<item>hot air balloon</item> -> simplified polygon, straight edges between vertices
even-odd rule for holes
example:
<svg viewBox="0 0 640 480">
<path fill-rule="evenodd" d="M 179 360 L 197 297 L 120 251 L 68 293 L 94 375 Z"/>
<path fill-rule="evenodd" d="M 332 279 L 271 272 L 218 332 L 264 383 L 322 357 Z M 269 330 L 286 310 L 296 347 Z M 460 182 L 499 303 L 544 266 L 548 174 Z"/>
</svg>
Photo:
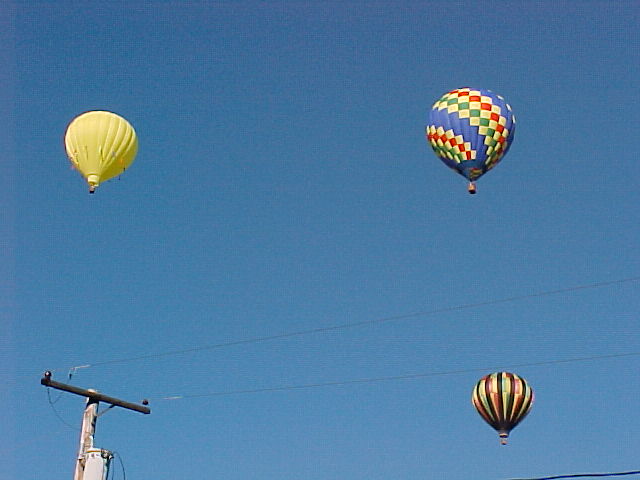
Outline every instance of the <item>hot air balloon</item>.
<svg viewBox="0 0 640 480">
<path fill-rule="evenodd" d="M 138 140 L 134 129 L 125 119 L 114 113 L 106 111 L 89 111 L 74 118 L 68 126 L 65 133 L 64 140 L 67 155 L 72 164 L 82 175 L 88 183 L 90 193 L 94 193 L 95 189 L 99 184 L 123 173 L 132 164 L 138 149 Z"/>
<path fill-rule="evenodd" d="M 515 118 L 510 107 L 502 97 L 488 90 L 467 87 L 453 90 L 445 94 L 433 104 L 425 131 L 427 139 L 437 156 L 449 167 L 469 180 L 468 191 L 472 194 L 476 193 L 475 181 L 498 164 L 509 148 L 513 140 L 515 128 Z"/>
<path fill-rule="evenodd" d="M 484 376 L 479 380 L 472 393 L 472 402 L 478 412 L 488 424 L 498 431 L 501 444 L 506 445 L 509 433 L 527 414 L 531 409 L 534 399 L 534 392 L 524 379 L 515 374 L 507 372 L 498 372 Z"/>
</svg>

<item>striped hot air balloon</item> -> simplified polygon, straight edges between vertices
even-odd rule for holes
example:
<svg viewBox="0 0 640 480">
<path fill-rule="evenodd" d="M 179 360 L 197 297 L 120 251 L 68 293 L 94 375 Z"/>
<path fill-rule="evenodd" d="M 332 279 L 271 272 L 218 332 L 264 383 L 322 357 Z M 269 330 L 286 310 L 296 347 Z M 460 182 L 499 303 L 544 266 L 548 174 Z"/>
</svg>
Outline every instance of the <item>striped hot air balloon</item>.
<svg viewBox="0 0 640 480">
<path fill-rule="evenodd" d="M 114 113 L 106 111 L 89 111 L 75 117 L 67 127 L 64 138 L 64 142 L 67 155 L 73 166 L 82 174 L 89 186 L 89 192 L 93 193 L 99 184 L 123 173 L 133 162 L 138 149 L 138 143 L 136 132 L 127 120 Z"/>
<path fill-rule="evenodd" d="M 438 157 L 449 167 L 469 180 L 469 193 L 476 193 L 475 181 L 498 164 L 510 147 L 513 140 L 515 129 L 515 118 L 510 107 L 502 97 L 488 90 L 467 87 L 453 90 L 445 94 L 433 104 L 425 131 L 427 140 Z"/>
<path fill-rule="evenodd" d="M 510 431 L 527 415 L 531 408 L 534 400 L 534 392 L 524 379 L 515 374 L 507 372 L 497 372 L 485 376 L 479 380 L 472 392 L 472 402 L 478 412 L 488 424 L 498 431 L 501 444 L 505 445 Z"/>
</svg>

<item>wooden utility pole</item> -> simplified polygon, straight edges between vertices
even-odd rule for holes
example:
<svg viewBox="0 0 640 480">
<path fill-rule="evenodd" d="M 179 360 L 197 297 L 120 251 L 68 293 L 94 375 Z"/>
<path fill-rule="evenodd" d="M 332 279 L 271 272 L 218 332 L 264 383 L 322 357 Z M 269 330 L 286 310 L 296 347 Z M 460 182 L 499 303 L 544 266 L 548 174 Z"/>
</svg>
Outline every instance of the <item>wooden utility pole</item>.
<svg viewBox="0 0 640 480">
<path fill-rule="evenodd" d="M 74 480 L 83 480 L 86 461 L 85 455 L 88 450 L 94 446 L 93 442 L 94 438 L 99 402 L 87 396 L 86 406 L 84 411 L 80 436 L 80 442 L 76 464 Z"/>
<path fill-rule="evenodd" d="M 86 403 L 83 416 L 79 447 L 74 476 L 74 480 L 95 480 L 92 478 L 85 478 L 85 470 L 87 453 L 90 449 L 95 451 L 93 442 L 95 431 L 99 402 L 109 403 L 112 407 L 116 406 L 139 412 L 145 414 L 150 414 L 151 410 L 146 406 L 148 402 L 144 400 L 142 405 L 140 405 L 104 395 L 92 389 L 83 389 L 51 380 L 51 372 L 47 371 L 41 380 L 41 384 L 48 387 L 64 391 L 86 397 Z"/>
</svg>

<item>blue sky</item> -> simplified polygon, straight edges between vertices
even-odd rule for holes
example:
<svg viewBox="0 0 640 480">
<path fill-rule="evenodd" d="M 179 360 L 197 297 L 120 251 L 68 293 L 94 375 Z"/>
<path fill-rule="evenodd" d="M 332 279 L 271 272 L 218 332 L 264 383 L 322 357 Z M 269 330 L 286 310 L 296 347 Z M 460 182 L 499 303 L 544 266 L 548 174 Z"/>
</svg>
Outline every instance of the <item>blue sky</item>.
<svg viewBox="0 0 640 480">
<path fill-rule="evenodd" d="M 9 434 L 0 438 L 2 478 L 71 478 L 83 399 L 52 392 L 53 409 L 39 380 L 43 370 L 54 369 L 54 379 L 65 382 L 70 367 L 95 364 L 75 371 L 71 383 L 131 401 L 150 398 L 151 416 L 114 409 L 98 419 L 96 446 L 120 452 L 128 478 L 349 479 L 432 478 L 494 480 L 583 472 L 640 470 L 638 355 L 542 365 L 535 363 L 640 352 L 637 280 L 378 323 L 373 320 L 638 277 L 638 180 L 633 168 L 640 110 L 634 88 L 640 73 L 640 8 L 635 1 L 473 2 L 111 2 L 101 5 L 62 1 L 7 4 L 0 15 L 4 132 L 2 312 L 3 413 Z M 429 106 L 446 91 L 464 86 L 486 87 L 506 97 L 519 121 L 513 146 L 501 164 L 478 182 L 478 196 L 466 195 L 465 181 L 438 162 L 423 137 Z M 119 179 L 104 183 L 92 197 L 65 157 L 61 141 L 66 125 L 78 113 L 105 108 L 126 117 L 139 133 L 140 149 L 134 165 Z M 504 448 L 470 405 L 470 389 L 483 374 L 524 364 L 513 371 L 526 378 L 537 393 L 534 408 Z M 464 372 L 402 380 L 243 394 L 208 394 L 451 371 Z M 360 322 L 368 325 L 166 356 L 168 352 Z M 144 355 L 146 360 L 112 361 Z"/>
</svg>

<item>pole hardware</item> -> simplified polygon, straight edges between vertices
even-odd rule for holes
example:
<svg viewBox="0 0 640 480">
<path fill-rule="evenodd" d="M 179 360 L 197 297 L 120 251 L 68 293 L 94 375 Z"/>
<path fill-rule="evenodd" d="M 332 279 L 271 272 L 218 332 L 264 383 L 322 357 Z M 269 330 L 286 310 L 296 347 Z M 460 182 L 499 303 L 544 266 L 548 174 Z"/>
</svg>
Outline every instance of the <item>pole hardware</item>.
<svg viewBox="0 0 640 480">
<path fill-rule="evenodd" d="M 50 371 L 46 371 L 40 383 L 44 386 L 49 387 L 82 396 L 97 402 L 101 402 L 146 414 L 150 414 L 151 412 L 150 408 L 146 406 L 148 403 L 147 399 L 142 401 L 142 405 L 122 400 L 102 394 L 94 390 L 78 388 L 78 387 L 58 382 L 51 379 L 52 375 Z"/>
<path fill-rule="evenodd" d="M 110 405 L 109 408 L 120 407 L 145 414 L 151 414 L 147 399 L 142 401 L 142 405 L 122 400 L 102 394 L 92 389 L 85 389 L 51 380 L 52 375 L 51 371 L 46 371 L 41 380 L 41 385 L 85 397 L 86 401 L 82 422 L 80 437 L 80 443 L 75 467 L 74 480 L 105 480 L 108 476 L 110 462 L 114 455 L 107 450 L 94 448 L 94 438 L 96 423 L 98 416 L 98 406 L 100 401 Z"/>
</svg>

